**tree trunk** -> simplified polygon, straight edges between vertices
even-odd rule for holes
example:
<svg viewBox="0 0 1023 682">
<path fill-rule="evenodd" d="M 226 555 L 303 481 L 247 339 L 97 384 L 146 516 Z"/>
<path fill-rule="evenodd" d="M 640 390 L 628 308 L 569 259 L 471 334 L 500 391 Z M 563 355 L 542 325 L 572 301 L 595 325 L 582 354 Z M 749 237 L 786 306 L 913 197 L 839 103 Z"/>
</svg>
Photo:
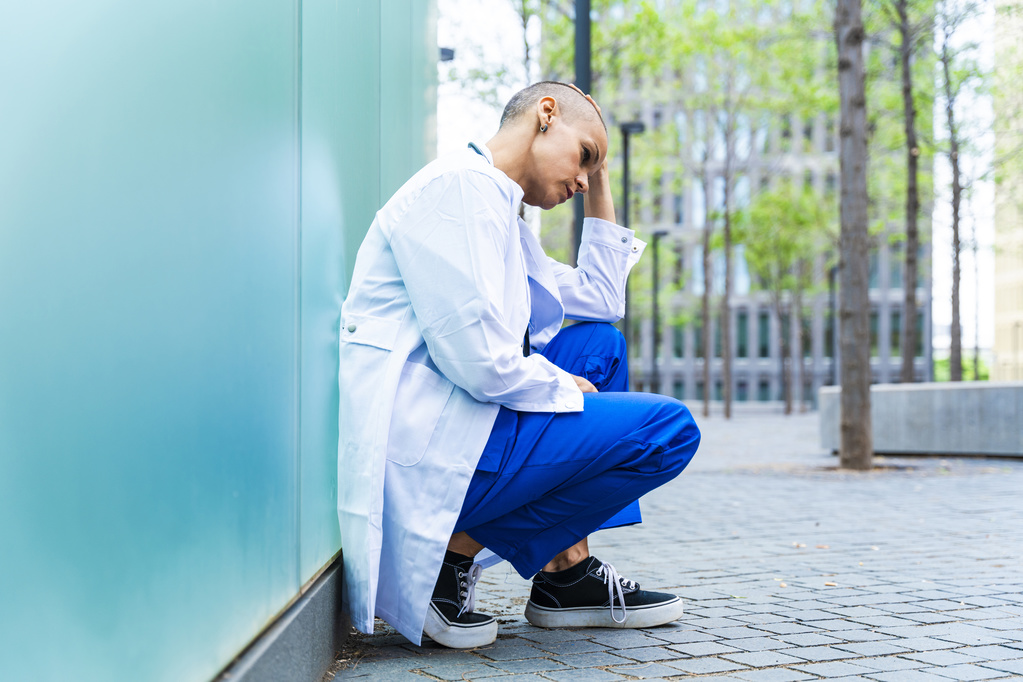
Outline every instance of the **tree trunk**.
<svg viewBox="0 0 1023 682">
<path fill-rule="evenodd" d="M 918 225 L 919 203 L 918 180 L 918 161 L 920 152 L 916 137 L 911 64 L 914 44 L 908 16 L 908 0 L 897 0 L 896 7 L 899 18 L 899 30 L 901 38 L 900 53 L 902 76 L 902 89 L 907 156 L 905 271 L 903 282 L 904 300 L 902 320 L 901 367 L 901 382 L 908 383 L 915 381 L 916 322 L 917 312 L 916 303 L 917 261 L 919 246 Z"/>
<path fill-rule="evenodd" d="M 843 468 L 866 470 L 872 467 L 872 430 L 870 404 L 869 279 L 866 165 L 867 157 L 863 45 L 864 33 L 860 0 L 837 0 L 835 24 L 840 102 L 841 249 L 842 265 L 840 272 L 841 366 L 841 419 L 840 464 Z"/>
<path fill-rule="evenodd" d="M 804 351 L 807 341 L 804 331 L 803 316 L 802 284 L 805 273 L 805 263 L 801 262 L 796 266 L 800 269 L 798 280 L 799 284 L 793 294 L 794 313 L 797 325 L 795 329 L 794 360 L 796 372 L 795 384 L 798 410 L 801 414 L 806 411 L 805 376 L 805 370 Z"/>
<path fill-rule="evenodd" d="M 946 27 L 944 33 L 941 55 L 946 101 L 946 113 L 949 136 L 949 160 L 952 172 L 952 246 L 953 250 L 951 343 L 950 356 L 950 381 L 962 381 L 962 357 L 960 307 L 961 247 L 959 231 L 959 216 L 962 190 L 959 161 L 959 142 L 954 110 L 955 98 L 951 77 L 950 30 Z"/>
<path fill-rule="evenodd" d="M 790 341 L 792 333 L 792 302 L 790 301 L 787 309 L 788 329 L 788 333 L 785 333 L 784 326 L 780 335 L 781 341 L 781 350 L 783 371 L 784 403 L 784 415 L 791 415 L 793 411 L 793 395 L 792 362 L 791 358 L 792 350 Z"/>
<path fill-rule="evenodd" d="M 713 281 L 711 253 L 711 242 L 712 222 L 710 216 L 710 210 L 712 197 L 710 177 L 707 168 L 707 159 L 705 159 L 702 179 L 706 213 L 703 234 L 703 263 L 704 289 L 702 299 L 702 307 L 703 325 L 702 329 L 704 357 L 703 370 L 703 416 L 708 417 L 710 412 L 711 374 L 710 369 L 711 359 L 713 355 L 712 334 L 711 300 Z"/>
<path fill-rule="evenodd" d="M 732 286 L 732 253 L 731 208 L 732 165 L 734 154 L 734 116 L 730 100 L 726 111 L 725 132 L 725 154 L 723 207 L 724 219 L 723 227 L 725 268 L 724 290 L 720 316 L 722 347 L 721 351 L 722 363 L 723 403 L 724 417 L 730 420 L 732 395 L 731 391 L 732 379 L 731 330 L 730 305 Z M 729 76 L 726 88 L 731 91 L 731 76 Z"/>
</svg>

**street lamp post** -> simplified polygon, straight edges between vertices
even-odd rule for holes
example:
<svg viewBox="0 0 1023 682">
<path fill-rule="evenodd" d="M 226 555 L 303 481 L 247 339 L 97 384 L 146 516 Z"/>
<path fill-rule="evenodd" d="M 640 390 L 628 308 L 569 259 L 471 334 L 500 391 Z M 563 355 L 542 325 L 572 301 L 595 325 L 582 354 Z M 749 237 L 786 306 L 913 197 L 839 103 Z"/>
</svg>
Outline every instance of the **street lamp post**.
<svg viewBox="0 0 1023 682">
<path fill-rule="evenodd" d="M 591 86 L 591 0 L 574 0 L 575 16 L 574 26 L 575 30 L 574 54 L 575 68 L 575 85 L 585 93 L 590 93 Z M 578 254 L 581 242 L 584 214 L 584 198 L 582 194 L 576 194 L 573 206 L 574 217 L 573 238 L 573 260 L 577 263 Z"/>
<path fill-rule="evenodd" d="M 650 392 L 660 393 L 660 382 L 659 363 L 661 339 L 661 330 L 659 310 L 659 292 L 660 286 L 659 263 L 659 243 L 661 238 L 667 235 L 667 231 L 655 231 L 652 236 L 653 260 L 653 302 L 653 345 Z"/>
<path fill-rule="evenodd" d="M 637 134 L 645 131 L 645 125 L 638 121 L 619 124 L 623 140 L 623 206 L 622 225 L 628 230 L 630 221 L 630 174 L 629 170 L 630 158 L 630 149 L 629 142 L 631 134 Z M 627 349 L 631 349 L 632 332 L 631 331 L 630 298 L 628 280 L 626 280 L 626 304 L 624 320 L 624 335 Z"/>
</svg>

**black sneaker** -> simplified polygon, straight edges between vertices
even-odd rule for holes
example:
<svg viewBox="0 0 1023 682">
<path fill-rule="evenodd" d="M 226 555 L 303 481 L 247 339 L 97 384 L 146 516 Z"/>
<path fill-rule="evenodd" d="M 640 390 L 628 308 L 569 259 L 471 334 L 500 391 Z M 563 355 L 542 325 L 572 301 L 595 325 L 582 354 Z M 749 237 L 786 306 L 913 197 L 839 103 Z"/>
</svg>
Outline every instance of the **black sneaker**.
<svg viewBox="0 0 1023 682">
<path fill-rule="evenodd" d="M 498 627 L 497 622 L 493 617 L 474 612 L 475 598 L 475 587 L 483 568 L 474 563 L 474 559 L 447 550 L 432 597 L 424 626 L 424 633 L 437 643 L 450 648 L 470 648 L 492 644 L 496 639 Z"/>
<path fill-rule="evenodd" d="M 569 627 L 645 628 L 672 622 L 683 616 L 683 602 L 675 595 L 639 590 L 639 584 L 621 577 L 611 565 L 591 556 L 579 564 L 563 571 L 551 573 L 541 572 L 534 576 L 531 595 L 525 610 L 525 617 L 533 625 L 546 628 Z"/>
</svg>

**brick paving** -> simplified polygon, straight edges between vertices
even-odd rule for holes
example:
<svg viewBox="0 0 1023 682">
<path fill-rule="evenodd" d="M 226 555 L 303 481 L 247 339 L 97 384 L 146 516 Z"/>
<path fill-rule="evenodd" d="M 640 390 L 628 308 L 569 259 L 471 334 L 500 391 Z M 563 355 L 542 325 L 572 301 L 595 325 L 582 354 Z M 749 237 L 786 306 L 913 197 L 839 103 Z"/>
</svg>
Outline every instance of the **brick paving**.
<svg viewBox="0 0 1023 682">
<path fill-rule="evenodd" d="M 687 601 L 686 615 L 675 624 L 643 630 L 545 630 L 529 626 L 522 614 L 529 586 L 504 564 L 486 570 L 477 593 L 477 609 L 498 616 L 501 629 L 496 644 L 469 651 L 448 651 L 427 640 L 418 648 L 382 624 L 374 636 L 355 635 L 327 679 L 552 681 L 578 682 L 701 677 L 744 681 L 833 680 L 916 681 L 1023 679 L 1023 461 L 983 459 L 876 458 L 877 470 L 860 474 L 836 470 L 837 458 L 820 449 L 816 414 L 785 416 L 746 408 L 728 422 L 719 417 L 699 420 L 704 436 L 700 452 L 684 475 L 643 499 L 644 525 L 594 534 L 590 551 L 647 588 L 676 592 Z"/>
</svg>

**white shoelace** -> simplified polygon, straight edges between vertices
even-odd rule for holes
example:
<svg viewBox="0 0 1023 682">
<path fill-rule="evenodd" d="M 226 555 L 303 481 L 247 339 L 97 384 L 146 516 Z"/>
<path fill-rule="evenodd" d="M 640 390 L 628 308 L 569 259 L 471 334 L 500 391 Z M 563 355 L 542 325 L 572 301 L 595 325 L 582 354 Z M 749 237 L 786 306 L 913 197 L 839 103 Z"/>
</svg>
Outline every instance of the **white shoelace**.
<svg viewBox="0 0 1023 682">
<path fill-rule="evenodd" d="M 475 587 L 481 576 L 484 567 L 478 563 L 473 563 L 467 572 L 459 572 L 460 590 L 460 594 L 462 605 L 458 613 L 457 618 L 466 613 L 473 613 L 475 605 Z"/>
<path fill-rule="evenodd" d="M 603 577 L 608 589 L 611 617 L 615 622 L 620 624 L 625 622 L 627 618 L 627 611 L 624 599 L 623 583 L 626 589 L 633 590 L 637 587 L 635 582 L 624 578 L 619 575 L 614 567 L 610 564 L 602 561 L 601 565 L 594 574 L 599 577 Z M 621 608 L 622 619 L 615 618 L 615 600 L 616 592 Z"/>
</svg>

